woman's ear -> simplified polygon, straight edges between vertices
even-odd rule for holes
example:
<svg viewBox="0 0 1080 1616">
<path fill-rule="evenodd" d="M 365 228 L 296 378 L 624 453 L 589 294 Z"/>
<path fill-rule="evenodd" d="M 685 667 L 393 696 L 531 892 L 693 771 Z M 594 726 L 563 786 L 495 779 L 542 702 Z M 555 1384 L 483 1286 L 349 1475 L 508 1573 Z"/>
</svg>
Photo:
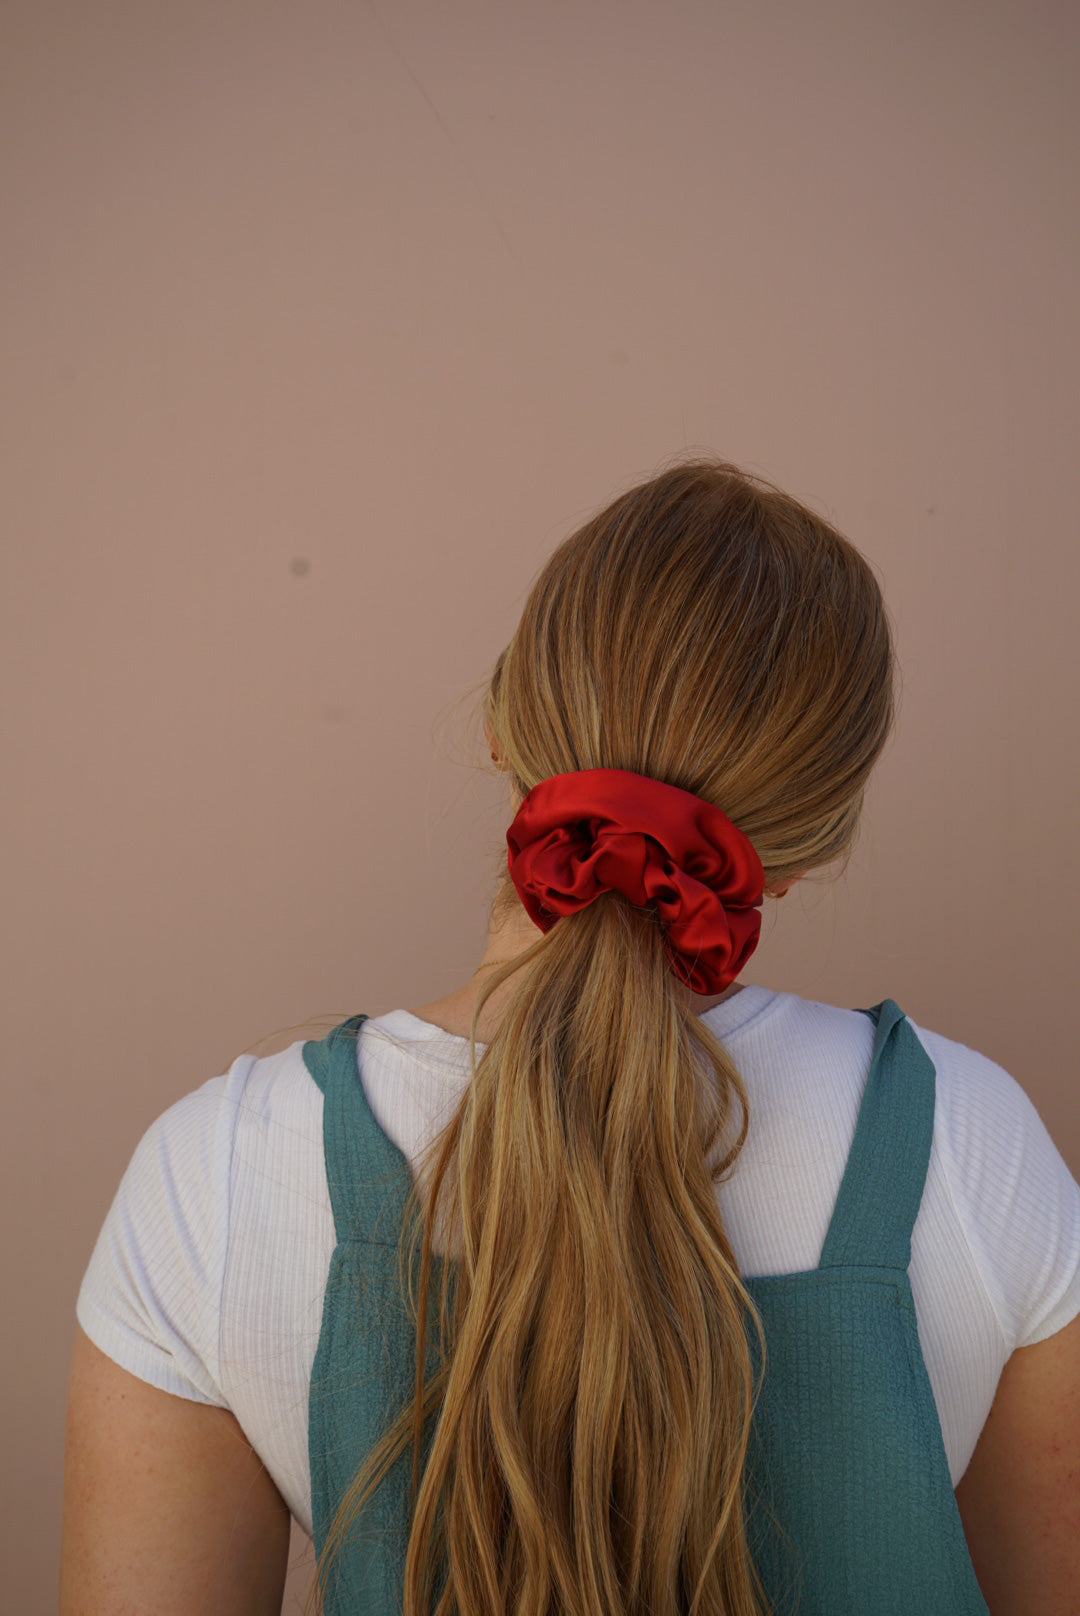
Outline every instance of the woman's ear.
<svg viewBox="0 0 1080 1616">
<path fill-rule="evenodd" d="M 803 877 L 801 872 L 797 875 L 790 877 L 774 886 L 766 889 L 766 895 L 779 899 L 786 895 L 792 885 Z"/>
</svg>

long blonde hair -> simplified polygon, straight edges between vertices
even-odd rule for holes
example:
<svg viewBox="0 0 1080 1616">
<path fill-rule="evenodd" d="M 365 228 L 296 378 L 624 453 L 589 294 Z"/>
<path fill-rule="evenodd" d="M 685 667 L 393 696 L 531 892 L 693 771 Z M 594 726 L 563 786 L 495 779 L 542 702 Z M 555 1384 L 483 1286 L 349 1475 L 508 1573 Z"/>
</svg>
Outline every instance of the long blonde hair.
<svg viewBox="0 0 1080 1616">
<path fill-rule="evenodd" d="M 727 1051 L 676 989 L 656 913 L 609 891 L 492 973 L 477 998 L 470 1034 L 471 1079 L 456 1116 L 431 1145 L 427 1201 L 413 1182 L 401 1244 L 402 1289 L 417 1327 L 416 1392 L 372 1450 L 338 1506 L 317 1570 L 316 1601 L 350 1524 L 410 1441 L 413 1461 L 403 1616 L 643 1616 L 760 1616 L 769 1606 L 748 1552 L 742 1488 L 756 1386 L 746 1328 L 762 1332 L 723 1226 L 715 1185 L 733 1166 L 749 1127 L 745 1088 Z M 893 721 L 894 658 L 883 597 L 868 562 L 832 525 L 771 485 L 717 459 L 685 459 L 616 499 L 556 548 L 537 576 L 512 639 L 495 662 L 482 713 L 518 796 L 556 773 L 604 766 L 635 771 L 681 787 L 720 807 L 754 843 L 771 886 L 849 853 L 869 776 Z M 438 1294 L 439 1369 L 425 1373 L 433 1238 L 438 1225 L 461 1251 L 449 1294 L 447 1262 Z M 476 1059 L 476 1022 L 489 995 L 514 972 L 522 973 L 480 1061 Z M 495 914 L 518 904 L 501 848 Z M 436 1415 L 428 1463 L 420 1475 L 421 1430 Z M 421 1243 L 418 1297 L 409 1279 Z"/>
</svg>

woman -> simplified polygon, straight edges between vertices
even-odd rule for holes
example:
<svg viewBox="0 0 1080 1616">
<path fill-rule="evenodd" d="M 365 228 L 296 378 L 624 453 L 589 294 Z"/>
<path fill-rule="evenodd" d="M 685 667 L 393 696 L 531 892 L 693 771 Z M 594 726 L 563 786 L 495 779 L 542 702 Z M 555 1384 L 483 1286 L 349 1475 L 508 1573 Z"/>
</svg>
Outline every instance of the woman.
<svg viewBox="0 0 1080 1616">
<path fill-rule="evenodd" d="M 164 1113 L 135 1152 L 82 1284 L 69 1404 L 61 1612 L 271 1613 L 279 1610 L 291 1512 L 314 1535 L 326 1612 L 555 1613 L 965 1613 L 1041 1616 L 1080 1609 L 1080 1191 L 1019 1085 L 984 1056 L 912 1024 L 891 1000 L 860 1012 L 738 982 L 758 940 L 763 900 L 846 855 L 893 713 L 893 659 L 883 599 L 867 562 L 828 523 L 768 484 L 705 458 L 680 464 L 617 499 L 558 548 L 540 573 L 485 696 L 486 737 L 512 791 L 488 948 L 472 980 L 439 1002 L 349 1022 L 261 1061 L 248 1056 Z"/>
</svg>

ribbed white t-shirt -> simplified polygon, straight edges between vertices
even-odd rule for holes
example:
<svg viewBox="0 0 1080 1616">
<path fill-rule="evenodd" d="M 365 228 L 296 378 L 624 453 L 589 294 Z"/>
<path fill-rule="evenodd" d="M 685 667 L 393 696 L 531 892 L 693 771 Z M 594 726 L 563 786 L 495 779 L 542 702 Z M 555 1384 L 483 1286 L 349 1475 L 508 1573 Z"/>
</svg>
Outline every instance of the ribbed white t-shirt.
<svg viewBox="0 0 1080 1616">
<path fill-rule="evenodd" d="M 334 1236 L 322 1145 L 322 1094 L 302 1062 L 303 1039 L 274 1056 L 240 1056 L 227 1071 L 179 1100 L 150 1126 L 135 1151 L 101 1230 L 77 1299 L 77 1321 L 99 1348 L 128 1371 L 166 1392 L 231 1409 L 302 1527 L 311 1534 L 307 1399 Z M 937 1070 L 934 1133 L 925 1189 L 913 1232 L 910 1274 L 921 1342 L 954 1485 L 964 1473 L 989 1409 L 1001 1370 L 1014 1348 L 1048 1338 L 1080 1313 L 1080 1190 L 1028 1097 L 1012 1076 L 981 1053 L 911 1024 Z M 875 1025 L 861 1013 L 748 985 L 702 1018 L 730 1051 L 746 1084 L 750 1115 L 748 1139 L 717 1199 L 740 1270 L 748 1278 L 816 1268 L 855 1128 L 872 1053 Z M 468 1043 L 399 1008 L 363 1023 L 356 1045 L 361 1082 L 377 1122 L 415 1167 L 422 1149 L 449 1120 L 468 1079 Z"/>
</svg>

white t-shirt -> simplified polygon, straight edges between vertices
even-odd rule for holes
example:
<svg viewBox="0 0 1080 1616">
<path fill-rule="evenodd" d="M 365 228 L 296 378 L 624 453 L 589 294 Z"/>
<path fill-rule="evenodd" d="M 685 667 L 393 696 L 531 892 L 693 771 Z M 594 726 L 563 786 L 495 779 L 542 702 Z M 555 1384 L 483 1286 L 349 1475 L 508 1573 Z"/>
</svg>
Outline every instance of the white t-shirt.
<svg viewBox="0 0 1080 1616">
<path fill-rule="evenodd" d="M 77 1321 L 98 1347 L 128 1371 L 167 1392 L 231 1409 L 302 1527 L 311 1534 L 307 1400 L 334 1234 L 322 1144 L 322 1093 L 303 1064 L 301 1039 L 275 1056 L 239 1056 L 227 1072 L 182 1098 L 152 1124 L 135 1151 L 98 1239 L 78 1296 Z M 1004 1364 L 1016 1347 L 1042 1341 L 1080 1313 L 1080 1191 L 1027 1095 L 1007 1072 L 982 1054 L 911 1024 L 936 1068 L 936 1118 L 925 1189 L 913 1233 L 910 1272 L 920 1339 L 955 1486 L 969 1462 Z M 740 1270 L 748 1278 L 816 1268 L 853 1135 L 871 1058 L 875 1025 L 860 1013 L 748 985 L 703 1017 L 732 1054 L 747 1088 L 751 1127 L 730 1177 L 718 1186 L 719 1206 Z M 413 1164 L 425 1145 L 450 1118 L 468 1079 L 468 1042 L 398 1009 L 363 1023 L 357 1043 L 361 1082 L 378 1124 Z"/>
</svg>

